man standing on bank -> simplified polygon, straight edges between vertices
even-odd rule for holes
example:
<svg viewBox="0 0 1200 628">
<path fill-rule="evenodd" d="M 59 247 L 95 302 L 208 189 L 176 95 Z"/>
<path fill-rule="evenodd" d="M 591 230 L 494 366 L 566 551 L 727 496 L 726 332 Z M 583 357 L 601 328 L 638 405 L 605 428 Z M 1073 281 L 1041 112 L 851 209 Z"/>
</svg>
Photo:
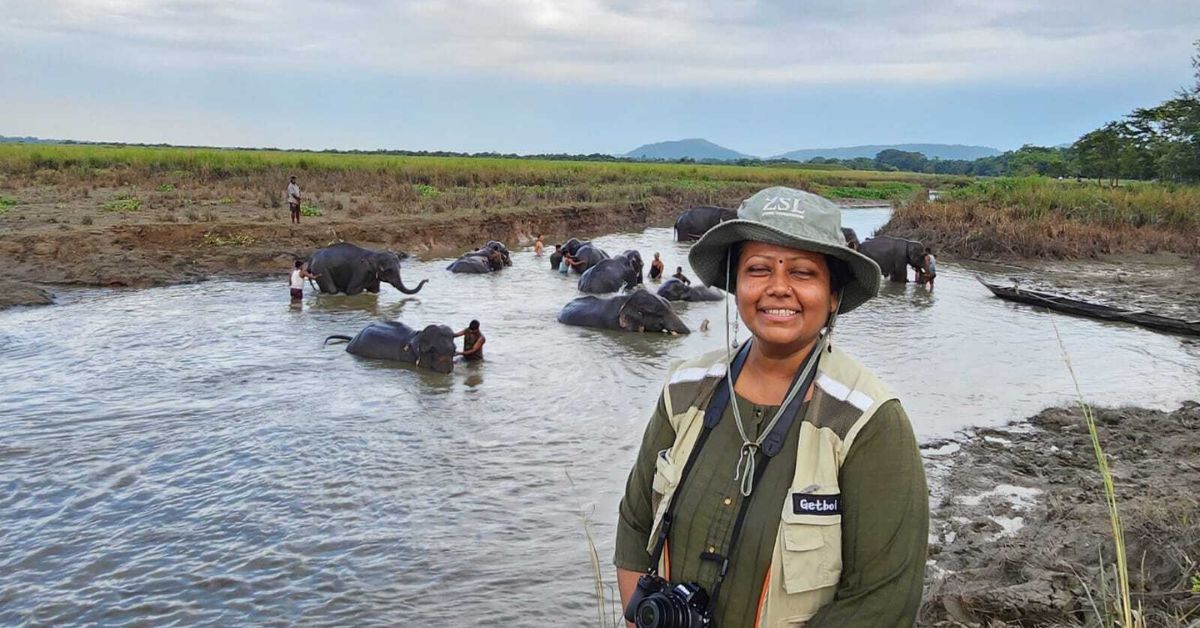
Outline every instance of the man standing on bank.
<svg viewBox="0 0 1200 628">
<path fill-rule="evenodd" d="M 920 605 L 927 548 L 928 500 L 924 471 L 911 424 L 897 397 L 866 368 L 839 349 L 832 335 L 838 318 L 876 295 L 881 273 L 876 263 L 845 245 L 839 207 L 821 196 L 777 186 L 761 191 L 742 202 L 737 218 L 714 227 L 692 248 L 688 259 L 701 281 L 736 297 L 736 310 L 753 337 L 738 350 L 724 348 L 674 367 L 648 425 L 619 510 L 615 562 L 627 621 L 654 626 L 667 606 L 681 606 L 721 627 L 804 625 L 808 628 L 840 626 L 912 626 Z"/>
<path fill-rule="evenodd" d="M 300 224 L 301 205 L 300 190 L 296 181 L 296 175 L 291 175 L 289 179 L 289 183 L 287 187 L 287 199 L 291 216 L 291 223 Z"/>
</svg>

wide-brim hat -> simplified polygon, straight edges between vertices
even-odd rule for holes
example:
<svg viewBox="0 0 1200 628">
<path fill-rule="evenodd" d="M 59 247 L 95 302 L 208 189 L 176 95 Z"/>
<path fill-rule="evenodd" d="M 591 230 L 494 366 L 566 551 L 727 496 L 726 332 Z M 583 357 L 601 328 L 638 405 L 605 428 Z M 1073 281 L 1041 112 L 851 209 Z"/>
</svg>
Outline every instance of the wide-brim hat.
<svg viewBox="0 0 1200 628">
<path fill-rule="evenodd" d="M 852 276 L 844 287 L 839 308 L 840 313 L 848 312 L 877 295 L 881 276 L 880 268 L 873 260 L 847 246 L 841 227 L 841 210 L 836 204 L 818 195 L 786 187 L 772 187 L 760 191 L 743 201 L 739 207 L 736 219 L 720 223 L 706 232 L 690 251 L 689 262 L 701 281 L 710 286 L 734 293 L 736 280 L 736 260 L 727 261 L 730 247 L 740 242 L 754 241 L 823 254 L 840 260 L 848 266 Z"/>
</svg>

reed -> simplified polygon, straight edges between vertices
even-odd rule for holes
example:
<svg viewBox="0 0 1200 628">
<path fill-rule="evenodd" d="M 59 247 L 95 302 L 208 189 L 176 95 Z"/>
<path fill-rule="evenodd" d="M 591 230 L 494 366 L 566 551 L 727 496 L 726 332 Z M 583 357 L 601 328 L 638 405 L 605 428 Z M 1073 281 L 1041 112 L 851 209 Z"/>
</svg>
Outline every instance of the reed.
<svg viewBox="0 0 1200 628">
<path fill-rule="evenodd" d="M 1200 188 L 1146 183 L 1130 183 L 1115 187 L 1035 177 L 980 180 L 962 188 L 945 192 L 940 200 L 931 202 L 919 194 L 898 208 L 882 232 L 920 240 L 956 256 L 975 258 L 1079 258 L 1114 253 L 1150 253 L 1166 251 L 1189 255 L 1200 254 L 1200 241 L 1193 236 L 1200 227 Z"/>
</svg>

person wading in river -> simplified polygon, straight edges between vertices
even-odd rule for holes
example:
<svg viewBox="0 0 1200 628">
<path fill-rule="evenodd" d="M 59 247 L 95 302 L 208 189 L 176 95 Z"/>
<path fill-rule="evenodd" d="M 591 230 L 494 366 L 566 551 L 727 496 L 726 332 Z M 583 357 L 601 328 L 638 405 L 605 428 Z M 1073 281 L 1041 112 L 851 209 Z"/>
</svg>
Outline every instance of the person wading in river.
<svg viewBox="0 0 1200 628">
<path fill-rule="evenodd" d="M 690 281 L 684 274 L 681 266 L 677 268 L 676 272 L 673 277 L 686 285 L 690 285 Z"/>
<path fill-rule="evenodd" d="M 461 355 L 464 360 L 471 361 L 483 360 L 483 354 L 482 350 L 486 340 L 480 329 L 480 322 L 477 320 L 472 320 L 467 328 L 455 334 L 455 337 L 464 336 L 464 348 L 462 352 L 458 352 L 457 355 Z"/>
<path fill-rule="evenodd" d="M 664 271 L 664 264 L 660 258 L 660 254 L 655 251 L 653 260 L 651 264 L 648 275 L 651 280 L 656 281 L 660 279 Z"/>
<path fill-rule="evenodd" d="M 301 204 L 300 190 L 296 181 L 296 176 L 292 174 L 289 178 L 289 182 L 286 193 L 291 216 L 291 222 L 295 224 L 300 224 Z"/>
<path fill-rule="evenodd" d="M 543 236 L 539 235 L 536 240 L 534 244 L 534 253 L 535 257 L 543 257 L 544 245 Z"/>
<path fill-rule="evenodd" d="M 918 284 L 926 285 L 928 290 L 932 291 L 937 272 L 936 271 L 936 257 L 934 256 L 930 247 L 926 247 L 923 259 L 923 268 L 919 271 L 918 280 Z"/>
<path fill-rule="evenodd" d="M 866 368 L 839 349 L 831 339 L 838 316 L 851 311 L 877 294 L 881 273 L 875 262 L 844 245 L 839 207 L 824 198 L 798 190 L 776 187 L 762 190 L 741 203 L 737 218 L 712 228 L 693 247 L 688 258 L 699 279 L 736 297 L 736 312 L 753 336 L 735 352 L 727 347 L 673 366 L 647 428 L 619 509 L 615 555 L 620 593 L 628 619 L 654 620 L 664 581 L 677 588 L 693 582 L 708 596 L 696 605 L 717 626 L 808 626 L 913 626 L 921 600 L 928 531 L 927 489 L 922 463 L 910 422 L 896 396 Z"/>
<path fill-rule="evenodd" d="M 307 271 L 302 260 L 295 260 L 293 269 L 289 277 L 290 296 L 293 303 L 297 303 L 301 301 L 303 297 L 303 288 L 305 279 L 316 279 L 321 275 L 311 273 Z"/>
</svg>

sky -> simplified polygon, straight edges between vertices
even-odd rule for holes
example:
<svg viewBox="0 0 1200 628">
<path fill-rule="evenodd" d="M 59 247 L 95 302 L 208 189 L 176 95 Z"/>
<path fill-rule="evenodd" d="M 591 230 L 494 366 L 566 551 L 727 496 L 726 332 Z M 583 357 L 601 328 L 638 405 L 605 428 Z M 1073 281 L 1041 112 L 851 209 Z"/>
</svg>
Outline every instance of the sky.
<svg viewBox="0 0 1200 628">
<path fill-rule="evenodd" d="M 1200 34 L 1200 0 L 959 0 L 940 2 L 833 0 L 0 0 L 0 134 L 80 140 L 318 149 L 388 149 L 531 153 L 622 153 L 649 142 L 701 137 L 747 154 L 769 156 L 803 148 L 918 142 L 984 145 L 1006 150 L 1026 144 L 1059 145 L 1141 106 L 1153 106 L 1196 81 L 1189 61 Z"/>
</svg>

